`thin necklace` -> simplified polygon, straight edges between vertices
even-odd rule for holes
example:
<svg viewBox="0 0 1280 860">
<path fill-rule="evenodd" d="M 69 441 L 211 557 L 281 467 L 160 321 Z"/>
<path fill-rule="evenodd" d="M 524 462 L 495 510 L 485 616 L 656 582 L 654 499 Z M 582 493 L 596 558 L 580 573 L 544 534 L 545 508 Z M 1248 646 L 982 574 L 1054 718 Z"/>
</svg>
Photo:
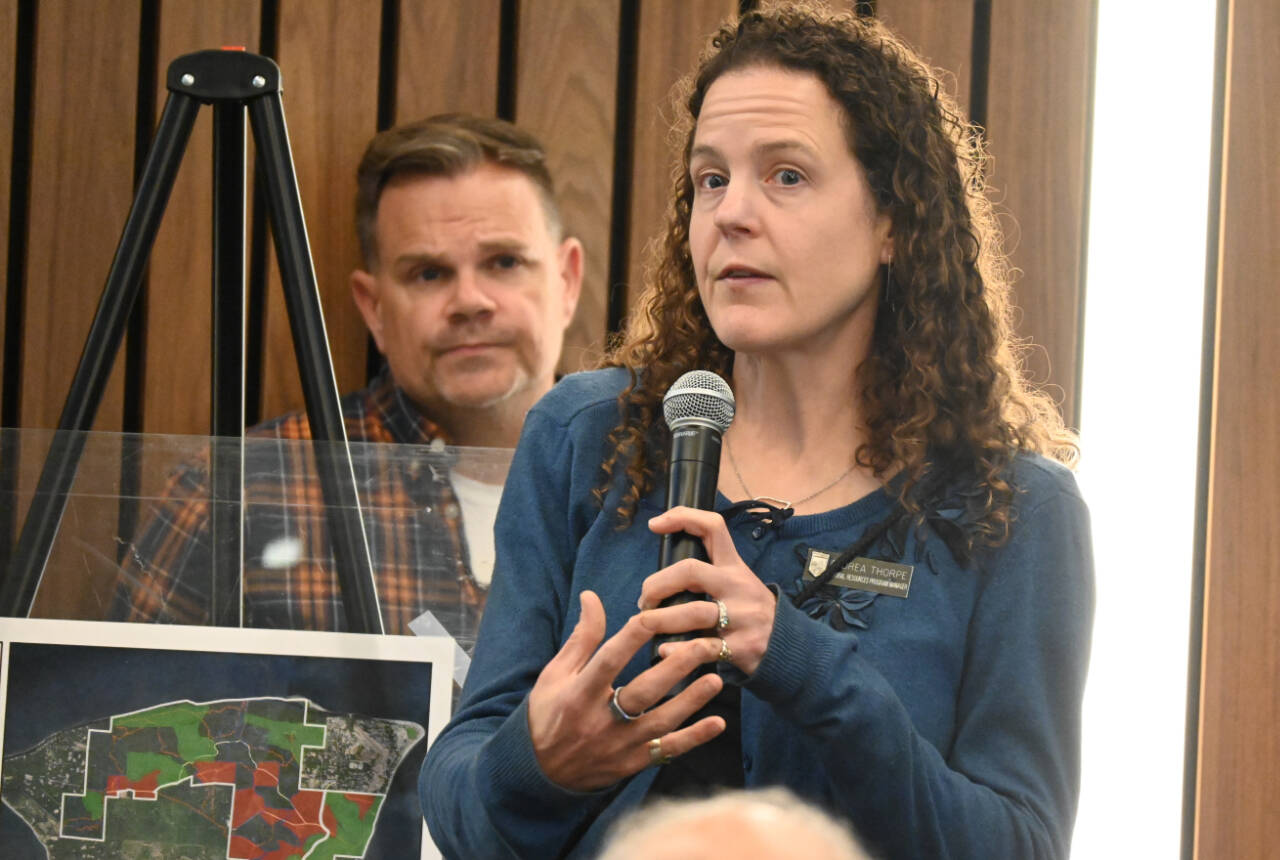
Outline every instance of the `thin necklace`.
<svg viewBox="0 0 1280 860">
<path fill-rule="evenodd" d="M 723 441 L 736 477 L 748 498 L 778 503 L 777 508 L 793 508 L 815 498 L 836 486 L 853 472 L 857 464 L 853 463 L 843 472 L 828 484 L 811 494 L 793 503 L 789 501 L 767 496 L 755 496 L 746 485 L 733 453 L 729 439 L 726 435 Z"/>
</svg>

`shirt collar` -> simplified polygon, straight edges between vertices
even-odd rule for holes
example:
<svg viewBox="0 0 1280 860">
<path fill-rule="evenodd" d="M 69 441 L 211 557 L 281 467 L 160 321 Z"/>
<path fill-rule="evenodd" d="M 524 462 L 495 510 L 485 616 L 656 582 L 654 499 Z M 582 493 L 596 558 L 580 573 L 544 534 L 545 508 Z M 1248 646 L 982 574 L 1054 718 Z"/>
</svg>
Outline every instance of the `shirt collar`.
<svg viewBox="0 0 1280 860">
<path fill-rule="evenodd" d="M 422 413 L 409 396 L 394 381 L 386 363 L 369 385 L 369 410 L 377 414 L 395 442 L 406 444 L 430 444 L 438 440 L 445 444 L 451 443 L 447 435 L 439 425 Z"/>
</svg>

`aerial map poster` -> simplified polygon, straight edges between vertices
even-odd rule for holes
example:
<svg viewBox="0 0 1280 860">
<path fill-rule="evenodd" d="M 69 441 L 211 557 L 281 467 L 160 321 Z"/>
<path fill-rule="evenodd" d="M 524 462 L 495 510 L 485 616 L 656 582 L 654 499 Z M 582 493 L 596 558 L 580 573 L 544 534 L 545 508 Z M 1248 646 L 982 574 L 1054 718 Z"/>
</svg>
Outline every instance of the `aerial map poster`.
<svg viewBox="0 0 1280 860">
<path fill-rule="evenodd" d="M 0 629 L 0 838 L 5 860 L 87 858 L 178 860 L 438 858 L 423 826 L 416 794 L 417 776 L 426 748 L 449 717 L 452 645 L 444 639 L 324 633 L 1 618 Z"/>
</svg>

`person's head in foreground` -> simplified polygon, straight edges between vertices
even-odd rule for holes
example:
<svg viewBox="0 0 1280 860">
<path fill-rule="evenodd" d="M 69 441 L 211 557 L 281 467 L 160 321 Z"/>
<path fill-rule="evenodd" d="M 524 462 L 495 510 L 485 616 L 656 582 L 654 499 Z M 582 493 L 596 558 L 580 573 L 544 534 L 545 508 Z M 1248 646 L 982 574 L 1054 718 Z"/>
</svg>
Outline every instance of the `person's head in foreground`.
<svg viewBox="0 0 1280 860">
<path fill-rule="evenodd" d="M 756 791 L 729 791 L 707 799 L 665 800 L 640 809 L 621 820 L 610 833 L 599 860 L 767 860 L 789 860 L 794 857 L 809 860 L 869 860 L 846 826 L 782 788 Z"/>
</svg>

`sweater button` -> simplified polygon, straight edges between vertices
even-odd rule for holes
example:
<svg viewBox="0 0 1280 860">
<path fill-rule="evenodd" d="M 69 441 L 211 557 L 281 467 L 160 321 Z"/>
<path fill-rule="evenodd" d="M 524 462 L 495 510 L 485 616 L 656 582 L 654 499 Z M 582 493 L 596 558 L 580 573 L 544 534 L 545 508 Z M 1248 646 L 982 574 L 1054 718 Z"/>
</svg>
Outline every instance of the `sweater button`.
<svg viewBox="0 0 1280 860">
<path fill-rule="evenodd" d="M 759 540 L 763 536 L 764 532 L 764 527 L 761 525 L 756 525 L 753 529 L 751 533 L 753 539 Z"/>
<path fill-rule="evenodd" d="M 750 772 L 753 767 L 753 761 L 752 756 L 744 754 L 743 759 L 743 767 L 745 772 Z"/>
</svg>

